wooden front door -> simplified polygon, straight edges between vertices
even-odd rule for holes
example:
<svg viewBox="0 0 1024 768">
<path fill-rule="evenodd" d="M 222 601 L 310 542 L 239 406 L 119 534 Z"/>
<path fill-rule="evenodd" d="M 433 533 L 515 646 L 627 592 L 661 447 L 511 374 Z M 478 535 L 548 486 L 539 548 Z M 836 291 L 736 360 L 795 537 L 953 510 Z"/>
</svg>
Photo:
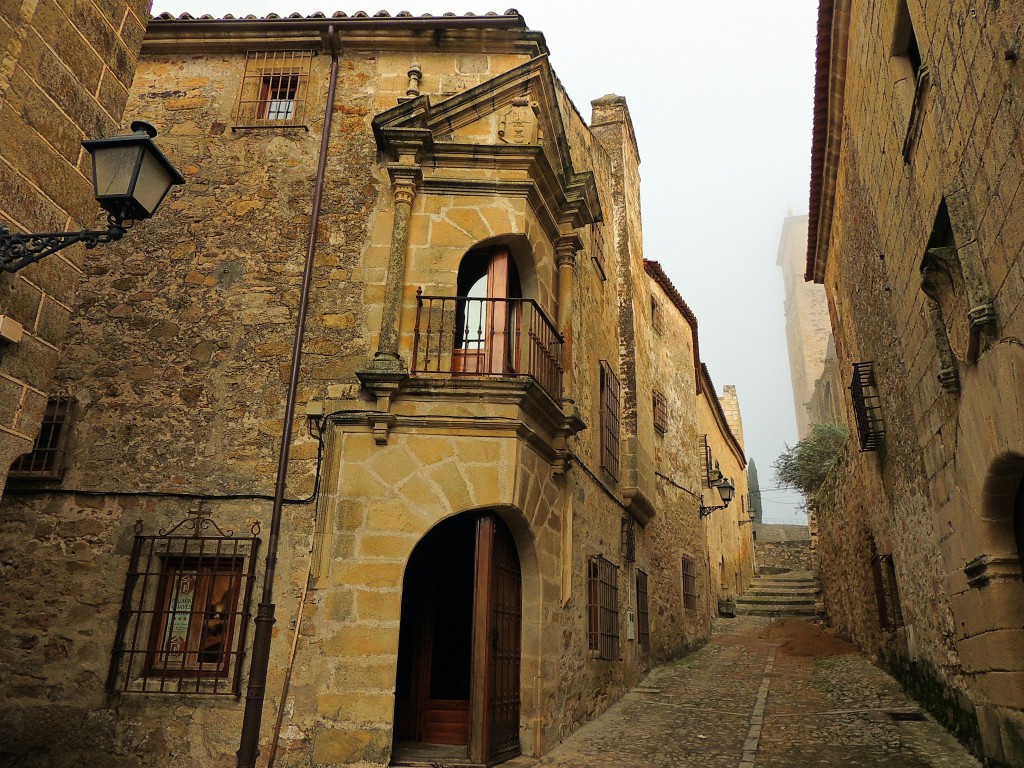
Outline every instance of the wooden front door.
<svg viewBox="0 0 1024 768">
<path fill-rule="evenodd" d="M 429 758 L 431 748 L 440 756 L 462 757 L 477 765 L 491 765 L 519 754 L 519 681 L 521 622 L 521 576 L 515 545 L 505 524 L 493 515 L 464 515 L 442 522 L 419 543 L 409 561 L 404 582 L 396 690 L 393 762 L 406 753 Z M 460 756 L 452 753 L 452 747 L 463 749 Z"/>
</svg>

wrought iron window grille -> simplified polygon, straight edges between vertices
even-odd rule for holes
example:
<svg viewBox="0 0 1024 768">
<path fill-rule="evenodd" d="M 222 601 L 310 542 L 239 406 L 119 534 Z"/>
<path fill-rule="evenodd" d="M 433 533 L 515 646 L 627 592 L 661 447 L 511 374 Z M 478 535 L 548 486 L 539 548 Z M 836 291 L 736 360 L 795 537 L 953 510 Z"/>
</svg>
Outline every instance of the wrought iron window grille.
<svg viewBox="0 0 1024 768">
<path fill-rule="evenodd" d="M 885 433 L 881 410 L 881 403 L 872 361 L 853 363 L 853 374 L 850 387 L 851 395 L 859 436 L 861 452 L 878 451 L 883 445 Z"/>
<path fill-rule="evenodd" d="M 620 460 L 619 449 L 620 388 L 618 380 L 607 361 L 600 361 L 600 402 L 601 468 L 615 480 L 619 479 Z"/>
<path fill-rule="evenodd" d="M 107 692 L 240 696 L 247 630 L 251 620 L 251 602 L 260 537 L 260 523 L 254 520 L 247 536 L 221 529 L 202 503 L 178 523 L 153 535 L 143 535 L 143 521 L 137 522 L 106 685 Z"/>
<path fill-rule="evenodd" d="M 660 392 L 656 390 L 652 394 L 653 416 L 653 421 L 655 429 L 660 433 L 664 434 L 667 431 L 669 418 L 668 413 L 668 405 L 665 396 Z"/>
<path fill-rule="evenodd" d="M 635 562 L 636 551 L 635 522 L 633 515 L 629 514 L 623 516 L 621 528 L 622 550 L 623 559 L 627 563 L 631 563 Z"/>
<path fill-rule="evenodd" d="M 696 565 L 696 560 L 691 556 L 685 554 L 682 558 L 682 587 L 684 608 L 691 611 L 697 609 Z"/>
<path fill-rule="evenodd" d="M 233 117 L 234 128 L 264 128 L 297 127 L 308 128 L 306 124 L 309 102 L 309 84 L 313 51 L 249 51 L 246 56 L 245 67 Z"/>
<path fill-rule="evenodd" d="M 608 660 L 619 660 L 619 650 L 618 591 L 617 584 L 618 570 L 616 566 L 602 557 L 593 557 L 588 560 L 588 638 L 590 651 L 596 658 Z"/>
<path fill-rule="evenodd" d="M 650 630 L 648 584 L 647 574 L 642 570 L 638 569 L 636 573 L 637 617 L 637 629 L 639 645 L 645 652 L 650 650 Z"/>
<path fill-rule="evenodd" d="M 49 397 L 39 431 L 31 451 L 18 457 L 11 465 L 8 476 L 13 479 L 52 480 L 62 480 L 77 403 L 73 397 Z"/>
</svg>

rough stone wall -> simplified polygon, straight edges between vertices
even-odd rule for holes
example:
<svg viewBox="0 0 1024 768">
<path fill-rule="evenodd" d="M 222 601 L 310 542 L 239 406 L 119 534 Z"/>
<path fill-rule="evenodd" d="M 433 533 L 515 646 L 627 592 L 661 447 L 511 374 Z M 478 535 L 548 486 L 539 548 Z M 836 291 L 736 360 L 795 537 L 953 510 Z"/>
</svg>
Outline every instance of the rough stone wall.
<svg viewBox="0 0 1024 768">
<path fill-rule="evenodd" d="M 785 294 L 786 333 L 798 436 L 799 440 L 806 437 L 813 422 L 808 411 L 808 403 L 812 398 L 816 381 L 821 374 L 824 364 L 828 339 L 831 332 L 825 291 L 822 286 L 803 281 L 806 252 L 808 217 L 802 216 L 787 216 L 784 221 L 776 263 L 782 268 Z"/>
<path fill-rule="evenodd" d="M 836 570 L 826 596 L 830 611 L 865 646 L 880 642 L 892 668 L 968 738 L 979 729 L 986 756 L 1000 764 L 1021 765 L 1024 740 L 1024 702 L 1015 683 L 1024 671 L 1019 641 L 1024 623 L 1015 609 L 1024 593 L 1018 579 L 988 563 L 1020 561 L 1010 533 L 1013 517 L 1012 499 L 1023 473 L 1024 442 L 1016 377 L 1019 370 L 1024 280 L 1020 271 L 1022 232 L 1019 198 L 1022 177 L 1017 136 L 1020 116 L 1016 34 L 1022 17 L 1016 4 L 908 3 L 909 17 L 929 80 L 917 89 L 909 57 L 892 53 L 899 4 L 876 1 L 867 12 L 851 14 L 847 60 L 843 134 L 826 276 L 840 369 L 849 374 L 851 361 L 875 360 L 886 427 L 885 448 L 874 461 L 852 452 L 817 505 L 823 575 L 830 560 Z M 854 586 L 863 576 L 866 536 L 872 535 L 880 553 L 893 555 L 907 627 L 902 636 L 880 639 L 869 626 L 873 596 Z M 940 332 L 931 321 L 933 311 L 922 289 L 922 265 L 942 200 L 946 203 L 959 264 L 951 275 L 952 298 L 941 306 Z M 958 383 L 945 374 L 945 388 L 937 377 L 944 369 L 956 371 Z M 975 321 L 988 306 L 996 322 Z M 972 562 L 984 576 L 973 580 Z M 977 350 L 967 348 L 972 334 Z"/>
<path fill-rule="evenodd" d="M 717 612 L 717 604 L 709 599 L 707 585 L 712 581 L 705 553 L 707 548 L 706 529 L 699 517 L 700 482 L 697 450 L 699 431 L 694 360 L 695 330 L 658 283 L 648 277 L 647 287 L 660 303 L 663 321 L 661 334 L 648 337 L 653 364 L 652 378 L 665 396 L 667 405 L 667 428 L 664 433 L 657 432 L 653 457 L 657 481 L 659 513 L 644 530 L 644 539 L 652 549 L 652 565 L 647 570 L 650 581 L 653 661 L 675 657 L 683 650 L 703 642 L 710 630 L 710 618 Z M 689 612 L 684 608 L 682 590 L 682 559 L 685 554 L 695 558 L 698 601 L 697 609 Z M 654 627 L 672 627 L 672 633 L 654 633 Z"/>
<path fill-rule="evenodd" d="M 814 571 L 814 563 L 809 540 L 800 542 L 755 542 L 754 548 L 756 565 L 759 572 L 764 573 L 766 569 L 794 571 Z"/>
<path fill-rule="evenodd" d="M 928 388 L 932 383 L 908 378 L 905 351 L 921 349 L 926 341 L 924 323 L 917 311 L 915 327 L 899 327 L 899 293 L 887 259 L 876 256 L 884 252 L 870 194 L 864 184 L 855 141 L 843 151 L 836 224 L 833 231 L 833 255 L 826 281 L 835 322 L 838 365 L 850 375 L 853 362 L 873 361 L 884 418 L 885 440 L 882 451 L 859 453 L 857 431 L 850 400 L 844 402 L 851 431 L 847 463 L 837 467 L 836 509 L 829 509 L 827 501 L 815 501 L 826 608 L 831 618 L 835 606 L 848 615 L 834 620 L 853 640 L 874 653 L 916 655 L 928 675 L 937 676 L 956 695 L 964 690 L 949 599 L 942 586 L 940 536 L 922 469 L 924 458 L 910 401 L 915 387 Z M 874 589 L 870 571 L 869 537 L 873 539 L 879 555 L 893 555 L 904 616 L 913 650 L 893 634 L 880 635 Z M 871 318 L 871 322 L 841 322 L 841 318 Z M 874 628 L 867 619 L 874 614 Z"/>
<path fill-rule="evenodd" d="M 71 4 L 43 0 L 0 5 L 0 224 L 15 231 L 46 232 L 93 228 L 99 211 L 92 189 L 90 156 L 81 148 L 81 140 L 116 135 L 133 77 L 150 4 L 149 0 L 117 0 Z M 105 248 L 86 255 L 79 245 L 17 272 L 0 274 L 0 314 L 21 324 L 25 332 L 19 343 L 0 342 L 0 489 L 14 459 L 31 448 L 52 390 L 52 379 L 75 301 L 83 260 L 107 260 Z"/>
</svg>

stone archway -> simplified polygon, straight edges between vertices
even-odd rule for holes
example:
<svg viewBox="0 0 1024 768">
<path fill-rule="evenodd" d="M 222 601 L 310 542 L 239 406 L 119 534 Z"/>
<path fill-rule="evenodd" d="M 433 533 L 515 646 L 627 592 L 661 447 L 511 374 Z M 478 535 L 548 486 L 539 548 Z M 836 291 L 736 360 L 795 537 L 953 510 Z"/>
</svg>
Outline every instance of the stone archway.
<svg viewBox="0 0 1024 768">
<path fill-rule="evenodd" d="M 493 765 L 521 754 L 521 723 L 524 586 L 523 570 L 514 532 L 495 510 L 458 513 L 435 525 L 418 543 L 410 556 L 404 577 L 396 684 L 392 765 L 420 764 L 423 760 L 475 765 Z"/>
</svg>

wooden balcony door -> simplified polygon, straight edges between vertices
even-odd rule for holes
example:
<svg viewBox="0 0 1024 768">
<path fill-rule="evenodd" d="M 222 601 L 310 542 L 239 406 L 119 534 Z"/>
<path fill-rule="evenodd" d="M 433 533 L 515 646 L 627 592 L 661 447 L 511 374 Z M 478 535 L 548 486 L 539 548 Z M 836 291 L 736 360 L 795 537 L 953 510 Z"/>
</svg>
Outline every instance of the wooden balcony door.
<svg viewBox="0 0 1024 768">
<path fill-rule="evenodd" d="M 470 299 L 487 299 L 487 301 L 469 300 L 458 310 L 464 314 L 460 326 L 463 330 L 462 338 L 457 338 L 453 352 L 453 373 L 502 374 L 515 373 L 518 367 L 517 352 L 512 346 L 512 336 L 521 316 L 521 303 L 506 301 L 518 293 L 514 264 L 507 248 L 499 248 L 490 255 L 485 275 L 467 292 Z"/>
<path fill-rule="evenodd" d="M 519 713 L 521 626 L 521 575 L 515 545 L 505 524 L 492 514 L 458 516 L 440 524 L 423 539 L 410 558 L 404 585 L 396 692 L 393 765 L 450 758 L 478 766 L 492 765 L 519 754 Z"/>
</svg>

